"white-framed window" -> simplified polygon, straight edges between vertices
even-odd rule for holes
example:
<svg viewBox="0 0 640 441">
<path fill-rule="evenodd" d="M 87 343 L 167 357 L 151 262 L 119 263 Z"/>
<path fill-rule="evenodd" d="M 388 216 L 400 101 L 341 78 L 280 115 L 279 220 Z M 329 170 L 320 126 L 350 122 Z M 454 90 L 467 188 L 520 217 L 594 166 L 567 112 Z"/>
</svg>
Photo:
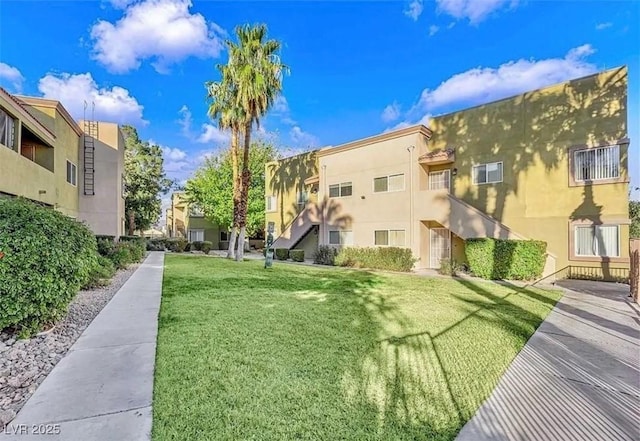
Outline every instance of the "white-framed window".
<svg viewBox="0 0 640 441">
<path fill-rule="evenodd" d="M 620 257 L 619 225 L 576 225 L 574 235 L 575 255 L 583 257 Z"/>
<path fill-rule="evenodd" d="M 72 163 L 71 161 L 67 160 L 66 163 L 66 181 L 72 185 L 75 186 L 77 185 L 77 168 L 76 164 Z"/>
<path fill-rule="evenodd" d="M 503 162 L 495 162 L 491 163 L 481 164 L 473 166 L 472 172 L 473 180 L 473 184 L 477 184 L 496 183 L 502 182 L 503 178 Z"/>
<path fill-rule="evenodd" d="M 333 184 L 329 186 L 329 197 L 333 198 L 336 197 L 346 197 L 352 195 L 352 182 L 345 182 L 338 184 Z"/>
<path fill-rule="evenodd" d="M 329 230 L 329 245 L 353 245 L 353 232 L 350 230 Z"/>
<path fill-rule="evenodd" d="M 308 201 L 309 199 L 309 193 L 306 191 L 298 191 L 296 195 L 297 205 L 300 207 L 304 207 Z"/>
<path fill-rule="evenodd" d="M 450 170 L 448 169 L 429 173 L 429 190 L 450 189 Z"/>
<path fill-rule="evenodd" d="M 603 147 L 589 149 L 577 150 L 573 152 L 574 174 L 574 180 L 578 182 L 591 181 L 595 181 L 607 179 L 615 179 L 619 177 L 620 169 L 620 154 L 618 145 Z"/>
<path fill-rule="evenodd" d="M 374 178 L 374 193 L 386 192 L 403 191 L 405 186 L 404 173 L 378 177 Z"/>
<path fill-rule="evenodd" d="M 12 117 L 2 109 L 0 107 L 0 144 L 1 144 L 13 150 L 16 150 L 15 141 L 15 119 Z"/>
<path fill-rule="evenodd" d="M 204 229 L 189 229 L 188 232 L 188 241 L 191 242 L 200 241 L 204 241 Z"/>
<path fill-rule="evenodd" d="M 404 247 L 406 242 L 405 241 L 405 230 L 374 230 L 374 244 L 378 246 L 383 246 Z"/>
<path fill-rule="evenodd" d="M 277 197 L 274 195 L 267 195 L 265 199 L 265 206 L 266 212 L 275 212 L 277 209 Z"/>
</svg>

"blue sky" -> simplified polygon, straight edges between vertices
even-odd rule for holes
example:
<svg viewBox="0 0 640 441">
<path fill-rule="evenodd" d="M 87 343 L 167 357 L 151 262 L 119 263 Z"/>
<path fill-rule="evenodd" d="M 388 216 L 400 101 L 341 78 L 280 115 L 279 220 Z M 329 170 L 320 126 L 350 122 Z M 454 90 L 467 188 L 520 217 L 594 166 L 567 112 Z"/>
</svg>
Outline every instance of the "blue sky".
<svg viewBox="0 0 640 441">
<path fill-rule="evenodd" d="M 640 186 L 640 161 L 638 157 L 640 88 L 640 1 L 541 1 L 489 0 L 276 2 L 158 0 L 66 1 L 1 1 L 0 6 L 0 83 L 9 91 L 61 100 L 74 116 L 82 117 L 84 100 L 96 102 L 96 118 L 134 124 L 144 139 L 150 139 L 163 146 L 168 174 L 183 182 L 206 155 L 219 151 L 227 139 L 206 116 L 204 81 L 217 79 L 216 64 L 227 60 L 222 42 L 239 23 L 265 22 L 269 27 L 271 37 L 283 41 L 282 59 L 292 70 L 284 82 L 284 95 L 263 122 L 263 134 L 278 143 L 285 153 L 320 146 L 333 145 L 425 120 L 429 116 L 449 112 L 624 64 L 629 66 L 629 127 L 633 150 L 630 167 L 635 186 Z"/>
</svg>

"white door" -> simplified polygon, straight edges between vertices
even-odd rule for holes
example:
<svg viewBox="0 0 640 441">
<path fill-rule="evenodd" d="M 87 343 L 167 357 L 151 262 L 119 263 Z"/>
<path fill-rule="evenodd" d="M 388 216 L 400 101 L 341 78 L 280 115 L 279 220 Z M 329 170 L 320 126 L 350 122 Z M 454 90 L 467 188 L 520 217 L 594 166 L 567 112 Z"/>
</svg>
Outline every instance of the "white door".
<svg viewBox="0 0 640 441">
<path fill-rule="evenodd" d="M 448 170 L 443 170 L 429 173 L 429 190 L 448 189 L 450 188 L 450 170 L 446 169 Z"/>
<path fill-rule="evenodd" d="M 434 269 L 440 268 L 441 260 L 444 259 L 450 259 L 451 245 L 451 238 L 450 231 L 445 228 L 432 228 L 430 231 L 430 267 Z"/>
</svg>

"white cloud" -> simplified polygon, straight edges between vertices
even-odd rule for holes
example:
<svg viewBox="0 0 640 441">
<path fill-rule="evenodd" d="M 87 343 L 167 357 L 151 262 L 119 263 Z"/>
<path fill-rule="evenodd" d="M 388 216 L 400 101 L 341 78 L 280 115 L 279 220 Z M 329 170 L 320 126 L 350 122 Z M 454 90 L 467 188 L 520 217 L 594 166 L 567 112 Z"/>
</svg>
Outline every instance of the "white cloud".
<svg viewBox="0 0 640 441">
<path fill-rule="evenodd" d="M 162 151 L 165 161 L 179 161 L 184 160 L 187 156 L 186 152 L 178 148 L 174 148 L 163 146 L 161 146 Z"/>
<path fill-rule="evenodd" d="M 206 123 L 202 125 L 202 133 L 197 137 L 197 142 L 202 143 L 207 143 L 222 144 L 227 142 L 230 138 L 229 134 L 220 130 L 217 126 L 212 124 Z"/>
<path fill-rule="evenodd" d="M 395 120 L 399 118 L 401 113 L 400 105 L 396 102 L 386 106 L 382 113 L 381 117 L 384 122 L 390 122 Z"/>
<path fill-rule="evenodd" d="M 276 99 L 273 106 L 273 111 L 280 114 L 289 113 L 290 109 L 287 101 L 284 95 L 279 95 Z"/>
<path fill-rule="evenodd" d="M 91 103 L 95 103 L 95 119 L 122 124 L 145 125 L 149 122 L 143 119 L 143 107 L 130 93 L 127 89 L 117 86 L 99 88 L 90 73 L 72 75 L 68 73 L 58 74 L 48 74 L 39 80 L 38 88 L 45 98 L 59 100 L 75 119 L 83 119 L 85 102 L 89 105 L 87 111 L 90 112 Z"/>
<path fill-rule="evenodd" d="M 118 9 L 124 9 L 128 6 L 136 1 L 137 0 L 110 0 L 111 5 L 115 8 Z"/>
<path fill-rule="evenodd" d="M 520 0 L 436 0 L 438 12 L 447 14 L 457 19 L 468 19 L 471 24 L 476 24 L 481 22 L 494 12 L 505 7 L 514 8 L 518 6 Z"/>
<path fill-rule="evenodd" d="M 24 79 L 21 73 L 17 68 L 2 62 L 0 62 L 0 85 L 6 82 L 10 85 L 14 92 L 19 93 L 22 91 L 22 86 Z"/>
<path fill-rule="evenodd" d="M 603 23 L 598 23 L 595 27 L 596 30 L 601 31 L 599 30 L 604 30 L 608 28 L 612 27 L 613 24 L 610 22 L 605 22 Z"/>
<path fill-rule="evenodd" d="M 213 124 L 207 123 L 202 124 L 199 134 L 194 133 L 192 129 L 193 118 L 190 109 L 185 105 L 178 111 L 181 116 L 177 123 L 181 126 L 181 133 L 187 138 L 198 143 L 213 143 L 218 145 L 225 144 L 229 141 L 230 137 L 229 133 L 221 130 Z"/>
<path fill-rule="evenodd" d="M 440 28 L 439 27 L 435 25 L 431 25 L 429 28 L 429 36 L 433 36 L 434 35 L 438 32 Z"/>
<path fill-rule="evenodd" d="M 297 144 L 300 144 L 305 147 L 315 147 L 319 145 L 319 139 L 315 136 L 309 133 L 304 131 L 298 126 L 293 126 L 289 133 L 289 134 L 293 142 Z"/>
<path fill-rule="evenodd" d="M 224 29 L 212 22 L 208 22 L 200 13 L 192 14 L 188 11 L 192 5 L 191 0 L 149 0 L 133 3 L 117 0 L 114 5 L 125 5 L 124 16 L 114 23 L 100 19 L 91 29 L 91 36 L 93 47 L 92 57 L 113 73 L 125 73 L 139 67 L 144 60 L 150 60 L 157 72 L 166 73 L 171 65 L 192 56 L 203 58 L 217 58 L 223 48 L 222 38 L 225 34 Z"/>
<path fill-rule="evenodd" d="M 423 11 L 423 0 L 412 0 L 407 6 L 404 11 L 404 14 L 409 17 L 415 21 L 417 21 Z"/>
<path fill-rule="evenodd" d="M 473 105 L 493 101 L 549 85 L 590 74 L 596 71 L 596 66 L 586 61 L 586 57 L 594 53 L 594 49 L 588 43 L 570 50 L 564 58 L 553 58 L 536 61 L 523 59 L 508 62 L 496 68 L 475 68 L 453 76 L 434 89 L 425 89 L 422 93 L 418 105 L 420 109 L 425 110 L 439 109 L 454 104 L 466 104 Z"/>
</svg>

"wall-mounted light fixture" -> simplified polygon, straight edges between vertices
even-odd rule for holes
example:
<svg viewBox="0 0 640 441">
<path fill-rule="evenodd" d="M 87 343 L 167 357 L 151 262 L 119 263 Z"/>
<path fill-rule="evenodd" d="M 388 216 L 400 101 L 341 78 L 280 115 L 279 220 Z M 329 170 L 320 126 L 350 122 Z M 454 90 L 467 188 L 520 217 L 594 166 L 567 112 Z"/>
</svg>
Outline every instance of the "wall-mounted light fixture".
<svg viewBox="0 0 640 441">
<path fill-rule="evenodd" d="M 361 195 L 361 199 L 363 199 L 364 201 L 365 197 L 364 195 L 363 195 Z"/>
<path fill-rule="evenodd" d="M 457 168 L 453 168 L 452 172 L 452 176 L 456 176 L 458 171 L 458 169 Z"/>
<path fill-rule="evenodd" d="M 38 191 L 39 195 L 46 194 L 46 190 L 40 190 Z"/>
</svg>

